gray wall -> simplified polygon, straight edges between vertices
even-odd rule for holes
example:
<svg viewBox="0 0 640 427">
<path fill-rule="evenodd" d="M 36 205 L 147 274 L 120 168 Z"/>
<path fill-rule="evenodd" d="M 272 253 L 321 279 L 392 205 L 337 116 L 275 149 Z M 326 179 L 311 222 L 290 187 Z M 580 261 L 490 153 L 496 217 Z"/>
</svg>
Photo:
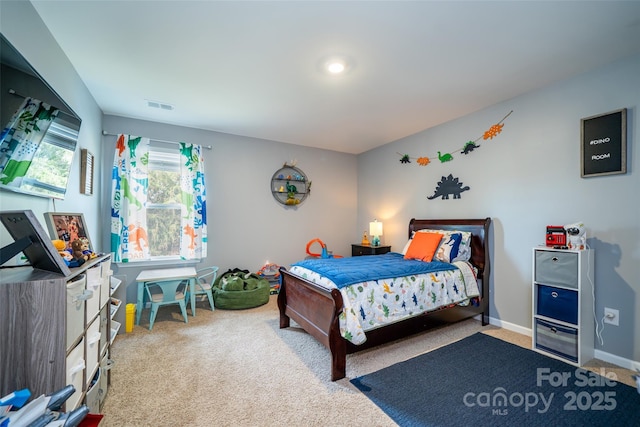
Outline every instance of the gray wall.
<svg viewBox="0 0 640 427">
<path fill-rule="evenodd" d="M 96 248 L 103 248 L 98 231 L 101 218 L 99 210 L 99 200 L 103 197 L 99 187 L 95 188 L 93 196 L 82 195 L 79 190 L 80 162 L 80 149 L 86 148 L 96 155 L 100 150 L 102 121 L 102 113 L 95 101 L 69 61 L 42 21 L 29 1 L 1 1 L 0 6 L 0 27 L 3 34 L 31 65 L 82 119 L 78 143 L 72 165 L 68 189 L 65 199 L 54 203 L 51 199 L 24 195 L 7 191 L 0 191 L 0 210 L 17 210 L 32 209 L 44 227 L 44 218 L 42 213 L 51 211 L 84 213 L 85 219 L 89 228 L 92 242 Z M 0 235 L 4 246 L 11 238 L 1 226 Z M 3 93 L 0 96 L 10 96 Z"/>
<path fill-rule="evenodd" d="M 600 319 L 604 306 L 620 309 L 620 327 L 605 326 L 601 350 L 621 358 L 640 361 L 640 244 L 640 211 L 637 143 L 638 103 L 640 96 L 640 56 L 635 57 L 526 95 L 414 135 L 356 157 L 296 146 L 113 117 L 104 117 L 106 131 L 138 133 L 151 137 L 174 140 L 182 139 L 215 147 L 207 156 L 210 222 L 209 233 L 211 244 L 207 264 L 255 269 L 267 260 L 285 265 L 303 256 L 306 241 L 319 236 L 335 253 L 348 255 L 350 242 L 358 242 L 369 221 L 376 217 L 384 222 L 383 241 L 398 251 L 406 241 L 407 222 L 412 217 L 493 217 L 493 248 L 492 315 L 499 324 L 523 330 L 531 327 L 531 248 L 543 242 L 546 224 L 564 224 L 582 220 L 588 225 L 589 243 L 596 251 L 595 277 L 597 314 Z M 2 2 L 0 15 L 2 32 L 83 120 L 78 149 L 87 148 L 108 165 L 114 137 L 102 137 L 102 115 L 96 103 L 29 2 Z M 579 172 L 579 119 L 627 106 L 630 142 L 627 175 L 581 179 Z M 32 209 L 39 216 L 46 211 L 83 212 L 96 247 L 106 252 L 108 215 L 104 200 L 108 198 L 98 180 L 94 196 L 83 196 L 72 182 L 66 200 L 60 201 L 1 192 L 0 209 Z M 274 203 L 267 185 L 274 170 L 293 158 L 314 182 L 311 196 L 294 212 Z M 477 137 L 511 110 L 515 111 L 507 120 L 502 134 L 467 156 L 458 155 L 452 163 L 425 166 L 400 164 L 398 153 L 433 156 L 437 150 L 452 150 Z M 427 200 L 440 177 L 452 173 L 472 188 L 458 200 Z M 71 180 L 79 180 L 79 156 L 75 156 Z M 108 166 L 96 178 L 108 177 Z"/>
<path fill-rule="evenodd" d="M 286 266 L 306 256 L 305 249 L 307 242 L 318 237 L 336 254 L 350 254 L 354 235 L 357 204 L 357 157 L 353 155 L 289 144 L 107 115 L 104 119 L 104 129 L 111 134 L 124 133 L 171 141 L 183 141 L 213 147 L 204 151 L 207 189 L 208 243 L 208 257 L 196 266 L 218 265 L 223 272 L 230 268 L 241 268 L 256 272 L 266 261 Z M 312 182 L 311 194 L 296 208 L 285 207 L 274 200 L 270 190 L 271 177 L 286 162 L 297 161 L 297 165 Z M 115 146 L 116 136 L 108 135 L 104 137 L 102 159 L 104 183 L 109 186 Z M 134 265 L 113 266 L 117 275 L 126 275 L 128 284 L 134 280 L 141 268 Z M 102 228 L 102 240 L 109 242 L 109 229 Z M 110 212 L 106 197 L 102 212 Z M 128 301 L 136 297 L 129 286 Z"/>
<path fill-rule="evenodd" d="M 604 346 L 598 343 L 597 348 L 622 358 L 640 361 L 640 222 L 638 133 L 640 90 L 640 55 L 497 105 L 362 154 L 358 159 L 358 225 L 374 217 L 384 221 L 384 240 L 396 250 L 401 249 L 407 239 L 407 223 L 411 217 L 450 218 L 493 217 L 493 276 L 491 292 L 491 314 L 495 322 L 521 331 L 531 328 L 531 301 L 532 247 L 543 244 L 546 225 L 561 225 L 582 221 L 587 225 L 588 243 L 595 251 L 595 292 L 597 317 L 602 319 L 604 306 L 620 310 L 620 327 L 606 325 L 603 332 Z M 622 108 L 628 108 L 628 162 L 626 175 L 580 178 L 580 119 Z M 437 151 L 452 151 L 475 139 L 512 110 L 513 114 L 505 121 L 502 133 L 492 140 L 480 141 L 481 147 L 467 155 L 454 152 L 454 161 L 441 164 L 437 159 Z M 459 200 L 428 200 L 441 176 L 451 174 L 471 187 Z M 400 164 L 398 152 L 415 156 L 435 156 L 434 162 L 424 167 L 415 164 Z"/>
</svg>

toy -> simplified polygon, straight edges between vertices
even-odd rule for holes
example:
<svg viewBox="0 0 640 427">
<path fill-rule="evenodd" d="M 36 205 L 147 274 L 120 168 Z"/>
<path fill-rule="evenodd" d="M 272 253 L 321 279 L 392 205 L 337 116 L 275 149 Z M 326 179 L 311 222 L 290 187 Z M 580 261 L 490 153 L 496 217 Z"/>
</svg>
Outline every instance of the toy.
<svg viewBox="0 0 640 427">
<path fill-rule="evenodd" d="M 279 270 L 280 266 L 272 263 L 267 262 L 256 274 L 265 278 L 268 280 L 275 280 L 279 279 L 280 274 Z"/>
<path fill-rule="evenodd" d="M 88 259 L 88 256 L 84 254 L 84 251 L 88 249 L 88 248 L 82 240 L 78 239 L 71 242 L 72 253 L 73 261 L 78 261 L 82 260 L 81 264 Z"/>
<path fill-rule="evenodd" d="M 294 184 L 293 186 L 288 180 L 286 183 L 287 196 L 287 200 L 285 202 L 286 205 L 296 205 L 300 203 L 300 200 L 295 197 L 297 193 L 297 188 Z M 290 177 L 286 178 L 290 180 Z"/>
<path fill-rule="evenodd" d="M 216 309 L 220 308 L 225 309 L 243 309 L 256 307 L 265 304 L 269 301 L 270 289 L 270 285 L 268 280 L 256 274 L 251 273 L 247 270 L 243 270 L 236 268 L 232 270 L 230 269 L 222 275 L 217 277 L 212 286 L 212 291 Z"/>
<path fill-rule="evenodd" d="M 270 286 L 270 294 L 276 294 L 279 292 L 280 284 L 280 266 L 267 261 L 267 262 L 256 274 L 261 277 L 265 279 L 269 282 Z"/>
<path fill-rule="evenodd" d="M 583 250 L 586 249 L 586 232 L 584 224 L 581 221 L 576 223 L 570 224 L 564 226 L 568 236 L 568 242 L 567 246 L 571 249 Z"/>
<path fill-rule="evenodd" d="M 90 247 L 89 240 L 85 237 L 83 237 L 79 239 L 82 243 L 82 251 L 83 255 L 85 255 L 87 260 L 90 259 L 97 257 L 97 254 L 93 252 L 93 251 L 89 249 Z"/>
<path fill-rule="evenodd" d="M 368 239 L 367 233 L 366 229 L 363 234 L 363 235 L 361 243 L 363 245 L 370 245 L 370 243 Z"/>
<path fill-rule="evenodd" d="M 566 232 L 564 226 L 558 226 L 548 225 L 546 228 L 546 243 L 545 243 L 547 247 L 561 247 L 566 246 L 567 242 L 566 241 Z"/>
<path fill-rule="evenodd" d="M 53 240 L 52 241 L 53 245 L 68 266 L 73 259 L 73 256 L 66 249 L 66 244 L 63 240 L 57 239 Z"/>
<path fill-rule="evenodd" d="M 310 258 L 343 258 L 339 255 L 334 255 L 333 253 L 328 251 L 326 245 L 318 237 L 308 242 L 306 246 L 306 252 Z M 310 252 L 310 248 L 312 244 L 316 242 L 320 244 L 322 252 L 320 253 L 314 253 Z"/>
</svg>

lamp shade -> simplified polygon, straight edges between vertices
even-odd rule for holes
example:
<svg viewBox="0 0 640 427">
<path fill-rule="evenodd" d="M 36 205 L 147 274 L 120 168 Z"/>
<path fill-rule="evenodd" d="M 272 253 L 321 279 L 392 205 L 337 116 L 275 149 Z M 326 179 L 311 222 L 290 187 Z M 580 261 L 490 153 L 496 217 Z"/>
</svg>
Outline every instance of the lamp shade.
<svg viewBox="0 0 640 427">
<path fill-rule="evenodd" d="M 369 234 L 373 236 L 381 236 L 383 233 L 383 225 L 382 223 L 377 221 L 378 220 L 374 220 L 374 222 L 370 222 L 369 227 Z"/>
</svg>

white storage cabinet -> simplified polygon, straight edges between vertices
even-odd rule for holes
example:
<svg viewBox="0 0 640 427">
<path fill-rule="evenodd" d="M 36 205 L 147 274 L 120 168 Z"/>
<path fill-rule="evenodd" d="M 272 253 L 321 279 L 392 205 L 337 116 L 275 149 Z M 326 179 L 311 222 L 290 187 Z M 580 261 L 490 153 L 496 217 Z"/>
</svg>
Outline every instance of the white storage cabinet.
<svg viewBox="0 0 640 427">
<path fill-rule="evenodd" d="M 594 302 L 593 298 L 594 262 L 593 250 L 564 250 L 545 247 L 535 247 L 533 251 L 532 299 L 533 303 L 533 349 L 544 354 L 570 363 L 576 366 L 581 366 L 594 357 Z"/>
</svg>

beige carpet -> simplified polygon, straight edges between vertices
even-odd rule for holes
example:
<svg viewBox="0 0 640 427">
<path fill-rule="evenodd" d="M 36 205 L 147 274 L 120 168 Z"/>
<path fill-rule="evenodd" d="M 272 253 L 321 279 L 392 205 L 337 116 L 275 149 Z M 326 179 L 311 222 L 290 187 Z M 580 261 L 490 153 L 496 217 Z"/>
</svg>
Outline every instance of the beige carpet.
<svg viewBox="0 0 640 427">
<path fill-rule="evenodd" d="M 396 426 L 394 422 L 349 383 L 349 379 L 372 372 L 463 338 L 479 331 L 530 348 L 531 338 L 491 326 L 482 327 L 478 321 L 470 320 L 366 351 L 347 356 L 347 378 L 336 382 L 330 382 L 330 359 L 328 351 L 297 326 L 279 330 L 276 296 L 272 296 L 268 304 L 254 309 L 237 311 L 219 310 L 212 312 L 205 303 L 198 303 L 197 316 L 185 324 L 177 306 L 160 308 L 153 330 L 148 330 L 149 309 L 143 311 L 141 325 L 135 326 L 133 332 L 117 337 L 111 350 L 115 365 L 111 372 L 111 384 L 103 409 L 104 419 L 101 426 L 351 426 Z M 632 384 L 629 370 L 615 369 L 620 381 Z M 589 365 L 595 368 L 608 365 L 594 361 Z"/>
</svg>

